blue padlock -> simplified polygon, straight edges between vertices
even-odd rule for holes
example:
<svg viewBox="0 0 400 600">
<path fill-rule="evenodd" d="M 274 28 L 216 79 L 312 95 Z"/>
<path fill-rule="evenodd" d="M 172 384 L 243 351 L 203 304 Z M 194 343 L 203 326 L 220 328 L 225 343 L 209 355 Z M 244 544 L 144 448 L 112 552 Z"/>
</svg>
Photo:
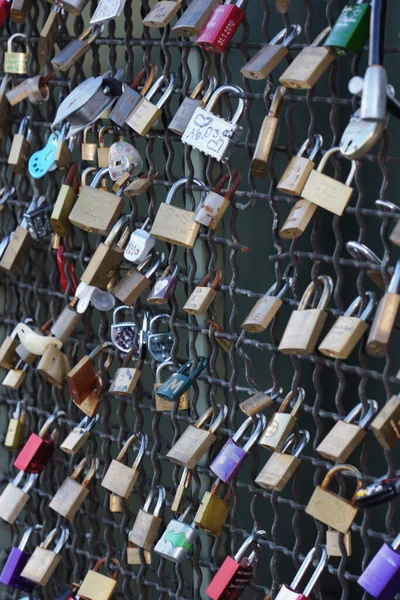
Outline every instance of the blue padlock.
<svg viewBox="0 0 400 600">
<path fill-rule="evenodd" d="M 190 388 L 196 378 L 205 368 L 207 364 L 207 359 L 201 355 L 199 358 L 199 362 L 196 368 L 190 373 L 190 370 L 194 362 L 194 359 L 190 360 L 184 365 L 157 389 L 157 395 L 164 399 L 176 402 L 179 401 L 182 394 Z"/>
<path fill-rule="evenodd" d="M 33 178 L 38 179 L 46 175 L 50 171 L 56 168 L 55 160 L 59 142 L 62 134 L 58 131 L 51 132 L 51 134 L 44 148 L 36 152 L 30 157 L 28 165 L 29 173 Z"/>
</svg>

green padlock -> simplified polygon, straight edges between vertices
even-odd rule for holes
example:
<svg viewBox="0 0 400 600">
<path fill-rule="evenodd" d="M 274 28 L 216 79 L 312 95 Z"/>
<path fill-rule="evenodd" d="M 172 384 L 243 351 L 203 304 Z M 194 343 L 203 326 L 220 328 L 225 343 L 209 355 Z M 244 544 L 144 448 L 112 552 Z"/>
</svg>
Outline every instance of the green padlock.
<svg viewBox="0 0 400 600">
<path fill-rule="evenodd" d="M 191 373 L 190 370 L 195 360 L 190 360 L 184 365 L 157 389 L 157 395 L 166 400 L 177 402 L 183 394 L 185 392 L 189 389 L 196 379 L 205 368 L 207 364 L 207 360 L 204 356 L 199 356 L 199 361 L 197 366 Z"/>
<path fill-rule="evenodd" d="M 324 46 L 330 48 L 339 55 L 354 54 L 360 54 L 369 37 L 370 19 L 371 7 L 369 3 L 359 1 L 352 5 L 345 6 L 325 42 Z"/>
</svg>

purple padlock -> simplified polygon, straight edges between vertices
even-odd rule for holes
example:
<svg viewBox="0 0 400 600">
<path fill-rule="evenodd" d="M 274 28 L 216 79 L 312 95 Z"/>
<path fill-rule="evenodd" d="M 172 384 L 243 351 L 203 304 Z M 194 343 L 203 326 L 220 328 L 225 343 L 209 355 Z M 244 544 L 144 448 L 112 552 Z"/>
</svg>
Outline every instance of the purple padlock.
<svg viewBox="0 0 400 600">
<path fill-rule="evenodd" d="M 379 600 L 392 600 L 396 594 L 400 591 L 400 555 L 397 551 L 400 546 L 400 533 L 395 539 L 390 547 L 386 542 L 374 557 L 358 580 L 358 584 L 373 597 Z"/>
<path fill-rule="evenodd" d="M 36 525 L 27 529 L 22 538 L 18 548 L 16 546 L 12 548 L 6 563 L 0 576 L 0 583 L 31 593 L 34 587 L 34 582 L 28 580 L 20 576 L 20 575 L 26 564 L 31 556 L 31 553 L 26 552 L 25 548 L 30 538 L 34 531 L 38 531 L 42 529 L 42 525 Z"/>
<path fill-rule="evenodd" d="M 171 268 L 168 266 L 162 275 L 155 283 L 146 301 L 151 304 L 164 304 L 168 302 L 174 292 L 178 282 L 178 275 L 180 268 L 180 264 L 175 264 L 171 275 Z"/>
<path fill-rule="evenodd" d="M 230 483 L 236 476 L 239 470 L 245 461 L 251 448 L 255 445 L 266 426 L 266 416 L 258 414 L 256 416 L 257 421 L 255 425 L 252 417 L 250 417 L 241 425 L 232 438 L 227 441 L 209 467 L 220 479 L 226 483 Z M 253 425 L 253 428 L 250 437 L 244 447 L 240 447 L 237 443 L 243 436 L 246 430 Z"/>
</svg>

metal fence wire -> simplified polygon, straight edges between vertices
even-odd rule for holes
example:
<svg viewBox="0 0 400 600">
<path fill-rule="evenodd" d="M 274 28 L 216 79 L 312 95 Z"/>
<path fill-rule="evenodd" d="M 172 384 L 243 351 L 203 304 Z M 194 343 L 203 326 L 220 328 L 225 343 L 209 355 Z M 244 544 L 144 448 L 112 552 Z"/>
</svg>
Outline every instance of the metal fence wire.
<svg viewBox="0 0 400 600">
<path fill-rule="evenodd" d="M 386 132 L 374 151 L 357 163 L 352 201 L 341 218 L 318 211 L 304 236 L 292 242 L 279 239 L 278 232 L 296 199 L 276 191 L 277 182 L 287 163 L 308 136 L 311 141 L 318 132 L 324 136 L 323 152 L 337 144 L 356 105 L 346 86 L 350 76 L 364 72 L 367 56 L 336 58 L 316 87 L 308 91 L 286 91 L 280 131 L 269 179 L 253 179 L 249 167 L 262 120 L 268 111 L 278 78 L 287 63 L 325 27 L 333 24 L 344 5 L 343 0 L 305 0 L 294 2 L 286 15 L 277 14 L 274 0 L 250 0 L 246 19 L 228 50 L 216 58 L 197 49 L 192 40 L 171 36 L 169 26 L 161 30 L 142 28 L 141 20 L 152 8 L 147 0 L 126 3 L 122 17 L 108 24 L 89 52 L 66 73 L 58 73 L 50 83 L 51 94 L 48 103 L 33 107 L 25 100 L 14 109 L 12 131 L 0 150 L 1 186 L 16 187 L 0 214 L 2 237 L 13 231 L 34 194 L 44 193 L 54 203 L 60 186 L 60 175 L 56 170 L 40 180 L 13 175 L 6 165 L 11 141 L 24 115 L 31 113 L 32 149 L 43 148 L 59 103 L 86 77 L 124 68 L 124 81 L 131 82 L 142 67 L 157 63 L 167 82 L 174 71 L 180 82 L 156 127 L 143 139 L 127 128 L 125 139 L 135 144 L 145 159 L 146 170 L 159 173 L 146 196 L 124 200 L 124 213 L 130 214 L 132 225 L 140 226 L 148 216 L 152 219 L 174 181 L 187 175 L 190 189 L 196 176 L 211 190 L 226 169 L 181 143 L 181 139 L 166 128 L 181 101 L 201 78 L 217 75 L 219 84 L 232 83 L 242 86 L 247 104 L 241 123 L 245 131 L 227 167 L 241 169 L 242 183 L 220 229 L 201 233 L 194 252 L 163 244 L 169 266 L 180 261 L 178 295 L 169 302 L 170 323 L 174 338 L 172 357 L 175 365 L 190 356 L 208 355 L 208 365 L 192 391 L 189 411 L 156 412 L 153 385 L 157 363 L 147 358 L 141 379 L 132 397 L 124 398 L 104 391 L 99 419 L 89 443 L 74 457 L 58 450 L 34 487 L 26 509 L 12 526 L 1 523 L 3 560 L 29 525 L 41 523 L 45 532 L 66 524 L 71 533 L 55 576 L 45 588 L 36 588 L 33 598 L 55 598 L 63 583 L 79 582 L 100 557 L 116 558 L 121 562 L 115 598 L 206 598 L 204 589 L 227 555 L 233 555 L 253 529 L 266 529 L 253 578 L 243 598 L 275 597 L 282 582 L 289 584 L 309 549 L 325 543 L 326 527 L 305 513 L 305 504 L 332 464 L 314 451 L 328 430 L 358 403 L 376 398 L 381 408 L 394 391 L 396 360 L 391 350 L 383 359 L 373 359 L 364 352 L 364 341 L 346 362 L 317 355 L 287 357 L 276 351 L 284 328 L 309 282 L 324 274 L 332 276 L 335 288 L 328 310 L 329 323 L 344 312 L 354 298 L 372 289 L 379 298 L 382 291 L 367 277 L 366 270 L 381 273 L 387 285 L 397 256 L 389 237 L 395 215 L 376 209 L 375 199 L 395 200 L 397 122 L 391 121 L 390 135 Z M 188 425 L 207 407 L 222 401 L 229 406 L 229 415 L 219 434 L 217 450 L 245 419 L 237 405 L 255 391 L 283 387 L 284 394 L 301 386 L 307 393 L 299 418 L 300 428 L 310 431 L 311 439 L 303 454 L 301 467 L 282 493 L 263 491 L 253 481 L 271 453 L 256 446 L 233 484 L 230 513 L 221 538 L 201 534 L 191 559 L 177 566 L 153 554 L 152 564 L 126 564 L 127 535 L 150 490 L 163 483 L 167 492 L 164 523 L 174 517 L 170 509 L 182 472 L 165 458 L 168 451 Z M 55 251 L 47 241 L 33 246 L 19 277 L 2 276 L 2 335 L 9 334 L 17 323 L 31 317 L 38 326 L 59 313 L 71 297 L 61 289 Z M 351 528 L 352 556 L 331 559 L 315 592 L 325 598 L 362 598 L 357 578 L 385 540 L 391 542 L 398 532 L 393 502 L 369 511 L 360 510 Z M 2 442 L 17 401 L 22 400 L 26 413 L 26 433 L 37 432 L 49 415 L 62 408 L 67 414 L 58 427 L 59 442 L 83 418 L 67 392 L 48 385 L 32 365 L 20 391 L 0 389 Z M 130 504 L 122 513 L 109 512 L 109 494 L 99 485 L 109 464 L 133 431 L 144 431 L 150 440 Z M 52 497 L 83 456 L 96 453 L 101 464 L 89 496 L 70 524 L 48 507 Z M 298 22 L 303 30 L 285 59 L 269 79 L 259 82 L 242 79 L 239 70 L 252 54 L 279 31 Z M 214 317 L 225 328 L 221 338 L 233 342 L 227 354 L 217 342 L 218 333 L 203 320 L 182 312 L 183 303 L 203 275 L 217 266 L 223 270 Z M 293 284 L 273 325 L 260 335 L 244 334 L 239 325 L 252 306 L 292 266 Z M 72 365 L 97 345 L 110 339 L 111 314 L 90 308 L 64 349 Z M 40 31 L 51 7 L 45 0 L 34 0 L 24 25 L 7 22 L 2 31 L 0 65 L 11 33 L 26 33 L 29 51 L 28 74 L 39 73 L 36 51 Z M 348 461 L 361 470 L 365 483 L 395 472 L 395 452 L 388 453 L 369 434 Z M 80 276 L 101 239 L 77 230 L 65 241 L 68 261 Z M 188 496 L 195 508 L 214 480 L 208 467 L 215 450 L 195 470 Z M 63 15 L 60 46 L 83 32 L 97 4 L 93 0 L 81 16 Z M 355 261 L 345 249 L 350 239 L 368 244 L 382 260 L 382 267 Z M 390 83 L 396 84 L 396 60 L 399 52 L 397 32 L 389 24 L 387 58 Z M 2 448 L 2 487 L 15 477 L 14 455 Z M 116 352 L 110 372 L 104 369 L 106 354 L 101 355 L 99 369 L 108 384 L 124 358 Z M 348 160 L 339 157 L 327 171 L 343 181 L 349 170 Z M 345 477 L 332 487 L 349 497 L 354 493 L 354 479 Z M 144 297 L 134 307 L 135 321 L 139 329 L 144 307 L 152 312 Z M 7 599 L 25 595 L 2 586 L 0 597 Z M 390 22 L 399 22 L 399 6 L 390 7 Z M 237 100 L 233 94 L 223 108 L 226 117 Z M 195 199 L 187 193 L 187 207 L 194 206 Z M 79 161 L 80 138 L 73 153 Z"/>
</svg>

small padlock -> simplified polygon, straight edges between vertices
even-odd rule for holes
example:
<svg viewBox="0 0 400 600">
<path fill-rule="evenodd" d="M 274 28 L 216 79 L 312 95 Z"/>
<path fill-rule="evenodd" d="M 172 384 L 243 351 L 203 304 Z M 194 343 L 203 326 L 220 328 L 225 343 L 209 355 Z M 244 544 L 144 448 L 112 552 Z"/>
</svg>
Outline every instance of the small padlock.
<svg viewBox="0 0 400 600">
<path fill-rule="evenodd" d="M 235 478 L 243 464 L 249 455 L 250 451 L 257 442 L 262 432 L 266 425 L 266 419 L 264 415 L 256 414 L 254 423 L 253 417 L 248 417 L 235 433 L 232 438 L 228 440 L 210 465 L 210 470 L 219 478 L 223 481 L 228 484 Z M 248 440 L 244 447 L 240 447 L 237 442 L 241 439 L 246 431 L 250 427 L 252 427 L 252 431 Z"/>
<path fill-rule="evenodd" d="M 140 358 L 136 361 L 134 368 L 128 367 L 129 364 L 136 352 L 136 348 L 133 348 L 125 358 L 121 368 L 118 369 L 110 385 L 109 392 L 118 395 L 127 397 L 132 395 L 141 376 L 144 364 L 144 360 Z"/>
<path fill-rule="evenodd" d="M 162 115 L 162 109 L 171 96 L 177 84 L 176 75 L 172 72 L 166 89 L 155 105 L 150 101 L 157 92 L 159 92 L 164 82 L 164 77 L 162 76 L 154 83 L 150 90 L 140 101 L 134 108 L 126 120 L 125 123 L 141 136 L 146 136 Z"/>
<path fill-rule="evenodd" d="M 24 221 L 30 234 L 34 241 L 40 242 L 52 236 L 53 232 L 50 223 L 50 215 L 52 207 L 47 201 L 46 195 L 42 195 L 37 198 L 37 204 L 35 208 L 29 208 L 28 212 L 24 213 Z"/>
<path fill-rule="evenodd" d="M 51 334 L 63 343 L 67 341 L 80 323 L 82 319 L 82 314 L 77 312 L 76 307 L 79 300 L 75 298 L 67 305 L 66 305 L 51 327 Z"/>
<path fill-rule="evenodd" d="M 139 467 L 146 450 L 148 441 L 147 435 L 139 432 L 132 435 L 125 443 L 117 457 L 117 459 L 113 459 L 106 472 L 101 484 L 104 488 L 123 498 L 129 498 L 139 474 Z M 136 459 L 131 467 L 125 466 L 122 461 L 133 444 L 140 439 L 140 447 Z"/>
<path fill-rule="evenodd" d="M 208 362 L 205 357 L 199 356 L 198 359 L 198 363 L 195 369 L 190 372 L 191 368 L 195 362 L 194 358 L 190 360 L 184 365 L 165 382 L 158 388 L 157 393 L 161 398 L 171 401 L 176 402 L 180 401 L 181 396 L 192 386 L 196 379 L 206 367 Z"/>
<path fill-rule="evenodd" d="M 307 200 L 300 198 L 293 206 L 288 216 L 279 232 L 279 237 L 282 239 L 296 239 L 303 234 L 315 213 L 318 207 Z"/>
<path fill-rule="evenodd" d="M 23 441 L 25 424 L 25 416 L 26 414 L 23 408 L 23 402 L 18 400 L 16 409 L 13 413 L 12 418 L 10 419 L 4 443 L 4 447 L 8 448 L 10 451 L 15 452 L 19 451 Z"/>
<path fill-rule="evenodd" d="M 171 411 L 174 406 L 175 406 L 175 402 L 169 401 L 159 397 L 157 393 L 158 388 L 162 385 L 161 378 L 161 371 L 168 366 L 173 366 L 173 362 L 171 358 L 167 358 L 157 366 L 156 373 L 156 378 L 154 386 L 155 398 L 155 403 L 156 411 Z M 180 397 L 179 401 L 178 410 L 188 410 L 190 405 L 189 391 L 187 391 Z"/>
<path fill-rule="evenodd" d="M 10 552 L 6 562 L 0 575 L 0 583 L 7 585 L 13 588 L 21 590 L 30 594 L 33 592 L 34 582 L 33 582 L 21 577 L 21 573 L 26 564 L 31 556 L 31 553 L 25 550 L 28 543 L 33 533 L 42 529 L 42 525 L 37 524 L 26 529 L 24 534 L 22 537 L 18 547 L 13 546 Z"/>
<path fill-rule="evenodd" d="M 323 139 L 321 135 L 315 134 L 314 138 L 315 142 L 308 157 L 303 156 L 310 145 L 310 141 L 308 138 L 301 146 L 296 156 L 292 157 L 281 178 L 276 188 L 285 193 L 295 196 L 301 196 L 305 184 L 315 164 L 314 160 L 321 148 L 323 143 Z M 279 234 L 282 239 L 286 237 L 281 233 L 285 230 L 285 224 Z M 292 210 L 288 218 L 289 220 Z"/>
<path fill-rule="evenodd" d="M 345 556 L 349 557 L 352 553 L 351 531 L 349 531 L 345 534 L 340 533 L 333 529 L 329 529 L 326 533 L 326 548 L 328 557 L 341 557 Z M 341 544 L 344 546 L 344 552 L 342 552 Z"/>
<path fill-rule="evenodd" d="M 158 485 L 156 489 L 152 489 L 146 499 L 143 509 L 140 509 L 134 523 L 133 527 L 128 536 L 128 541 L 145 550 L 151 551 L 157 537 L 162 521 L 160 514 L 165 503 L 166 495 L 165 489 L 162 485 Z M 151 503 L 156 496 L 157 493 L 157 502 L 153 513 L 150 512 Z"/>
<path fill-rule="evenodd" d="M 67 125 L 64 125 L 61 130 L 61 136 L 58 143 L 55 157 L 54 162 L 59 170 L 66 170 L 70 168 L 72 152 L 75 144 L 75 136 L 70 137 L 68 143 L 66 139 L 66 135 L 68 130 Z"/>
<path fill-rule="evenodd" d="M 19 486 L 25 476 L 24 472 L 20 471 L 12 482 L 8 483 L 0 496 L 0 518 L 13 525 L 30 498 L 29 493 L 35 485 L 39 475 L 35 473 L 30 474 L 22 488 L 22 490 Z"/>
<path fill-rule="evenodd" d="M 252 159 L 250 169 L 252 176 L 260 178 L 265 178 L 268 176 L 272 161 L 276 144 L 279 134 L 279 118 L 283 108 L 283 99 L 286 93 L 286 88 L 283 86 L 278 86 L 272 98 L 268 115 L 263 120 Z"/>
<path fill-rule="evenodd" d="M 194 522 L 205 531 L 217 537 L 221 535 L 223 525 L 224 525 L 229 514 L 230 508 L 230 503 L 229 503 L 232 493 L 231 487 L 229 487 L 223 498 L 219 496 L 218 497 L 217 492 L 222 483 L 220 479 L 216 479 L 210 491 L 205 492 L 198 509 L 194 518 Z"/>
<path fill-rule="evenodd" d="M 96 563 L 93 570 L 89 570 L 79 588 L 77 595 L 85 600 L 110 600 L 116 588 L 119 571 L 115 569 L 111 578 L 103 575 L 98 572 L 101 566 L 105 564 L 107 558 L 101 558 Z M 119 568 L 120 564 L 118 560 L 111 557 L 110 562 L 114 565 Z"/>
<path fill-rule="evenodd" d="M 167 457 L 171 462 L 190 469 L 194 469 L 200 460 L 211 447 L 217 439 L 216 433 L 225 420 L 228 413 L 227 406 L 220 404 L 216 404 L 217 413 L 214 419 L 213 415 L 214 413 L 214 408 L 210 407 L 203 412 L 194 425 L 189 425 L 188 427 L 168 452 Z M 203 427 L 211 420 L 208 430 Z"/>
<path fill-rule="evenodd" d="M 71 368 L 68 357 L 55 346 L 49 346 L 45 351 L 40 360 L 36 368 L 37 372 L 47 381 L 59 389 L 63 389 L 66 381 L 67 375 L 70 372 Z"/>
<path fill-rule="evenodd" d="M 18 339 L 16 339 L 17 333 L 17 328 L 15 327 L 10 335 L 6 336 L 0 347 L 0 367 L 6 369 L 13 369 L 16 365 L 20 357 L 16 354 L 16 348 L 18 347 L 19 343 Z"/>
<path fill-rule="evenodd" d="M 371 596 L 379 600 L 388 600 L 395 597 L 400 588 L 400 555 L 398 551 L 400 544 L 400 535 L 398 535 L 391 545 L 385 543 L 371 561 L 358 579 L 357 583 Z"/>
<path fill-rule="evenodd" d="M 124 305 L 116 308 L 113 313 L 113 322 L 111 326 L 111 340 L 117 349 L 124 353 L 129 353 L 133 346 L 136 333 L 136 325 L 134 321 L 133 309 Z M 131 314 L 131 319 L 127 321 L 118 321 L 120 313 L 124 313 L 129 311 Z"/>
<path fill-rule="evenodd" d="M 223 329 L 215 320 L 210 319 L 205 322 L 209 327 L 209 336 L 210 340 L 215 340 L 220 347 L 227 353 L 229 354 L 231 348 L 233 344 L 233 341 L 224 336 L 228 336 Z"/>
<path fill-rule="evenodd" d="M 223 5 L 215 7 L 199 34 L 195 42 L 203 51 L 214 53 L 221 53 L 226 50 L 239 27 L 246 15 L 244 8 L 248 0 L 236 0 L 235 4 L 231 4 L 231 0 L 226 0 Z"/>
<path fill-rule="evenodd" d="M 213 191 L 207 193 L 205 197 L 199 204 L 196 211 L 195 221 L 210 228 L 210 229 L 215 230 L 220 222 L 241 182 L 241 175 L 238 171 L 234 171 L 231 176 L 228 174 L 222 177 L 216 186 Z M 220 193 L 223 187 L 231 178 L 233 180 L 231 185 L 223 197 Z"/>
<path fill-rule="evenodd" d="M 158 541 L 154 549 L 154 551 L 164 558 L 179 564 L 185 560 L 189 556 L 193 549 L 193 544 L 197 539 L 199 534 L 193 521 L 191 524 L 185 523 L 185 519 L 189 516 L 192 507 L 191 503 L 177 521 L 175 518 L 169 522 L 162 536 Z"/>
<path fill-rule="evenodd" d="M 174 337 L 172 332 L 170 329 L 170 321 L 171 315 L 167 314 L 160 314 L 151 318 L 150 322 L 149 331 L 147 338 L 147 348 L 150 355 L 153 359 L 160 363 L 170 358 L 174 341 Z M 161 322 L 167 322 L 168 330 L 163 332 L 159 328 Z"/>
<path fill-rule="evenodd" d="M 322 275 L 317 278 L 319 283 L 322 287 L 322 292 L 318 303 L 317 308 L 307 308 L 308 305 L 315 293 L 315 285 L 313 280 L 306 289 L 299 304 L 298 309 L 292 312 L 278 348 L 279 351 L 285 354 L 290 354 L 308 355 L 314 352 L 327 317 L 327 312 L 324 310 L 328 305 L 333 289 L 333 284 L 332 279 L 328 276 Z"/>
<path fill-rule="evenodd" d="M 288 88 L 301 89 L 309 89 L 315 86 L 318 81 L 329 66 L 335 59 L 335 53 L 327 47 L 321 45 L 332 29 L 328 26 L 320 33 L 310 46 L 303 48 L 290 65 L 286 69 L 279 79 L 280 83 Z"/>
<path fill-rule="evenodd" d="M 99 458 L 86 456 L 81 461 L 75 469 L 71 477 L 67 477 L 63 482 L 49 504 L 49 507 L 67 519 L 72 520 L 88 495 L 90 486 L 96 474 L 99 464 Z M 77 480 L 88 466 L 88 471 L 81 485 Z"/>
<path fill-rule="evenodd" d="M 212 76 L 209 79 L 209 85 L 202 99 L 199 97 L 204 86 L 204 81 L 202 80 L 197 84 L 190 96 L 184 98 L 168 127 L 169 130 L 172 131 L 178 135 L 182 136 L 193 114 L 198 107 L 203 107 L 207 104 L 217 85 L 217 79 Z"/>
<path fill-rule="evenodd" d="M 334 324 L 318 347 L 319 351 L 326 356 L 338 359 L 346 360 L 350 355 L 369 327 L 366 321 L 371 315 L 375 306 L 375 294 L 372 292 L 364 292 L 369 299 L 366 308 L 360 312 L 364 301 L 360 295 L 354 300 L 346 311 L 343 316 L 339 316 Z M 358 317 L 353 316 L 357 309 L 360 313 Z"/>
<path fill-rule="evenodd" d="M 251 417 L 262 411 L 266 408 L 272 406 L 274 402 L 282 393 L 283 389 L 279 387 L 275 392 L 274 387 L 264 391 L 259 391 L 255 394 L 251 396 L 244 401 L 239 404 L 239 408 L 249 417 Z"/>
<path fill-rule="evenodd" d="M 118 141 L 123 141 L 123 137 L 121 133 L 116 130 L 112 125 L 105 125 L 100 128 L 98 136 L 97 161 L 99 169 L 109 167 L 109 156 L 110 146 L 106 146 L 104 138 L 106 134 L 118 135 Z"/>
<path fill-rule="evenodd" d="M 394 394 L 383 408 L 377 415 L 372 422 L 370 427 L 373 433 L 382 447 L 387 450 L 392 450 L 397 444 L 400 438 L 400 398 Z"/>
<path fill-rule="evenodd" d="M 318 565 L 303 592 L 297 591 L 308 569 L 312 564 L 316 553 L 316 549 L 312 548 L 304 559 L 298 572 L 290 585 L 283 584 L 276 597 L 276 600 L 308 600 L 312 593 L 313 589 L 319 580 L 320 576 L 328 562 L 328 557 L 326 548 L 323 544 L 320 548 L 321 556 Z"/>
<path fill-rule="evenodd" d="M 183 507 L 187 492 L 191 483 L 192 479 L 193 471 L 187 468 L 183 468 L 183 472 L 175 493 L 171 507 L 171 511 L 179 514 L 183 512 Z"/>
<path fill-rule="evenodd" d="M 303 388 L 299 387 L 296 392 L 296 400 L 293 408 L 290 413 L 285 412 L 289 407 L 294 395 L 292 391 L 288 393 L 278 410 L 270 419 L 258 442 L 259 446 L 279 452 L 283 450 L 289 436 L 297 424 L 298 417 L 297 416 L 304 402 L 305 396 L 305 392 Z"/>
<path fill-rule="evenodd" d="M 157 270 L 164 259 L 164 253 L 159 256 L 155 252 L 154 261 L 152 255 L 136 268 L 137 267 L 132 267 L 111 289 L 112 294 L 123 303 L 129 307 L 131 307 L 146 289 L 150 287 L 152 282 L 151 278 L 157 271 Z M 144 270 L 152 260 L 154 264 L 143 274 Z"/>
<path fill-rule="evenodd" d="M 139 174 L 143 167 L 143 160 L 140 154 L 132 144 L 119 140 L 111 145 L 108 155 L 108 164 L 110 177 L 114 182 L 112 188 L 113 192 L 118 192 L 120 188 L 124 186 L 129 179 Z"/>
<path fill-rule="evenodd" d="M 53 231 L 63 237 L 67 236 L 70 226 L 69 219 L 69 215 L 76 201 L 77 195 L 79 188 L 79 180 L 77 175 L 78 169 L 78 164 L 74 163 L 70 168 L 60 189 L 50 217 L 50 223 Z"/>
<path fill-rule="evenodd" d="M 377 357 L 386 356 L 388 347 L 395 324 L 400 304 L 400 261 L 398 261 L 388 287 L 387 291 L 384 296 L 380 299 L 370 331 L 366 346 L 366 350 L 369 355 Z"/>
<path fill-rule="evenodd" d="M 7 45 L 7 49 L 5 53 L 4 62 L 4 72 L 22 75 L 29 73 L 27 69 L 28 64 L 28 60 L 30 55 L 28 51 L 22 52 L 17 52 L 13 51 L 13 42 L 18 39 L 22 39 L 27 51 L 27 39 L 25 34 L 19 33 L 15 33 L 8 38 Z"/>
<path fill-rule="evenodd" d="M 144 222 L 141 228 L 132 232 L 123 254 L 124 259 L 130 262 L 138 264 L 144 261 L 148 257 L 155 245 L 155 239 L 150 232 L 146 231 L 146 228 L 150 220 L 149 216 Z"/>
<path fill-rule="evenodd" d="M 154 28 L 159 28 L 166 27 L 181 8 L 181 4 L 182 0 L 159 0 L 156 4 L 150 11 L 142 20 L 142 24 L 147 27 Z"/>
<path fill-rule="evenodd" d="M 369 36 L 371 6 L 369 2 L 363 2 L 363 0 L 356 0 L 355 4 L 345 6 L 334 25 L 328 37 L 325 41 L 324 45 L 340 55 L 353 54 L 360 54 Z"/>
<path fill-rule="evenodd" d="M 241 68 L 241 72 L 244 77 L 248 79 L 259 80 L 267 78 L 279 63 L 287 56 L 290 47 L 298 35 L 301 33 L 302 29 L 300 25 L 292 25 L 290 31 L 284 29 L 273 38 L 269 43 L 265 45 Z"/>
<path fill-rule="evenodd" d="M 292 277 L 286 276 L 284 275 L 282 279 L 284 283 L 280 290 L 279 289 L 278 283 L 275 283 L 266 293 L 263 297 L 259 298 L 254 306 L 241 325 L 241 328 L 245 331 L 251 333 L 261 333 L 267 328 L 276 315 L 283 303 L 282 298 L 291 287 L 293 281 Z"/>
<path fill-rule="evenodd" d="M 83 140 L 81 146 L 81 156 L 82 160 L 90 162 L 95 161 L 97 154 L 97 141 L 92 142 L 88 142 L 89 133 L 93 133 L 92 134 L 95 140 L 96 140 L 93 130 L 93 126 L 91 125 L 84 128 L 83 135 Z M 83 182 L 82 185 L 86 185 Z"/>
<path fill-rule="evenodd" d="M 153 184 L 154 180 L 158 177 L 158 172 L 154 172 L 152 175 L 148 174 L 142 174 L 138 177 L 134 179 L 125 187 L 124 191 L 124 195 L 131 197 L 136 197 L 141 195 L 148 191 Z"/>
<path fill-rule="evenodd" d="M 152 551 L 146 551 L 140 548 L 133 545 L 128 541 L 127 548 L 126 556 L 126 560 L 128 565 L 142 565 L 142 556 L 144 564 L 150 565 L 152 562 Z"/>
<path fill-rule="evenodd" d="M 85 416 L 80 422 L 68 435 L 60 445 L 60 449 L 64 452 L 68 454 L 73 455 L 77 453 L 83 446 L 88 440 L 91 434 L 91 430 L 99 419 L 99 415 L 96 415 L 93 419 L 89 420 L 89 416 Z"/>
<path fill-rule="evenodd" d="M 110 114 L 110 120 L 114 122 L 118 127 L 123 127 L 127 118 L 128 118 L 132 111 L 149 90 L 153 84 L 157 73 L 157 66 L 153 64 L 149 64 L 150 71 L 149 75 L 146 79 L 147 73 L 147 68 L 143 67 L 131 85 L 125 85 L 122 93 L 115 104 Z M 145 78 L 146 80 L 140 93 L 137 91 L 141 83 Z"/>
<path fill-rule="evenodd" d="M 15 390 L 19 389 L 22 385 L 26 377 L 28 367 L 27 363 L 23 365 L 23 361 L 19 360 L 14 369 L 9 370 L 6 376 L 1 383 L 4 387 Z"/>
<path fill-rule="evenodd" d="M 93 42 L 100 36 L 104 29 L 104 25 L 97 26 L 91 26 L 88 28 L 76 38 L 71 40 L 51 61 L 52 66 L 60 71 L 65 72 L 69 70 L 73 65 L 89 51 Z"/>
<path fill-rule="evenodd" d="M 289 435 L 283 448 L 281 453 L 274 452 L 255 479 L 256 484 L 265 489 L 270 489 L 281 492 L 301 464 L 301 454 L 308 443 L 310 439 L 310 435 L 308 431 L 304 430 L 299 430 L 298 435 L 294 434 Z"/>
<path fill-rule="evenodd" d="M 362 486 L 362 474 L 353 466 L 344 464 L 332 468 L 328 472 L 320 486 L 317 486 L 306 508 L 305 512 L 316 519 L 342 533 L 346 533 L 350 529 L 351 525 L 355 518 L 359 509 L 356 505 L 356 493 Z M 357 487 L 351 502 L 342 497 L 328 490 L 334 474 L 343 472 L 352 472 L 357 480 Z"/>
<path fill-rule="evenodd" d="M 374 400 L 368 400 L 368 409 L 365 415 L 360 419 L 358 425 L 352 422 L 363 412 L 363 404 L 359 403 L 355 407 L 347 416 L 343 421 L 341 420 L 335 423 L 334 427 L 330 431 L 319 444 L 316 450 L 320 455 L 335 462 L 344 463 L 367 435 L 367 429 L 374 418 L 378 410 L 378 403 Z"/>
<path fill-rule="evenodd" d="M 215 298 L 217 293 L 217 289 L 220 283 L 222 276 L 222 272 L 218 270 L 213 271 L 214 276 L 212 282 L 210 273 L 206 274 L 202 281 L 197 285 L 182 309 L 189 314 L 196 315 L 202 315 L 207 312 L 208 309 Z M 206 285 L 211 282 L 210 288 Z"/>
<path fill-rule="evenodd" d="M 18 133 L 14 135 L 7 163 L 10 169 L 17 175 L 23 175 L 26 173 L 29 157 L 30 156 L 32 132 L 30 128 L 28 127 L 29 121 L 27 117 L 23 117 L 18 130 Z"/>
<path fill-rule="evenodd" d="M 193 0 L 187 7 L 183 14 L 172 28 L 171 33 L 177 36 L 183 36 L 188 37 L 197 36 L 206 24 L 214 8 L 218 5 L 222 3 L 222 0 Z"/>
<path fill-rule="evenodd" d="M 57 433 L 55 428 L 50 435 L 48 432 L 52 424 L 58 419 L 67 415 L 64 411 L 58 411 L 48 417 L 38 434 L 32 433 L 17 457 L 14 462 L 14 466 L 21 471 L 28 473 L 40 473 L 45 469 L 55 450 L 54 443 Z"/>
<path fill-rule="evenodd" d="M 157 304 L 159 305 L 168 303 L 174 293 L 179 280 L 178 275 L 180 268 L 180 264 L 175 262 L 173 268 L 167 267 L 161 277 L 157 279 L 147 299 L 148 304 Z"/>
<path fill-rule="evenodd" d="M 46 586 L 60 562 L 62 558 L 60 552 L 65 545 L 69 537 L 69 530 L 61 526 L 61 534 L 55 546 L 54 550 L 48 550 L 48 546 L 57 538 L 57 529 L 52 530 L 41 544 L 34 551 L 21 573 L 21 576 L 41 586 Z"/>
</svg>

